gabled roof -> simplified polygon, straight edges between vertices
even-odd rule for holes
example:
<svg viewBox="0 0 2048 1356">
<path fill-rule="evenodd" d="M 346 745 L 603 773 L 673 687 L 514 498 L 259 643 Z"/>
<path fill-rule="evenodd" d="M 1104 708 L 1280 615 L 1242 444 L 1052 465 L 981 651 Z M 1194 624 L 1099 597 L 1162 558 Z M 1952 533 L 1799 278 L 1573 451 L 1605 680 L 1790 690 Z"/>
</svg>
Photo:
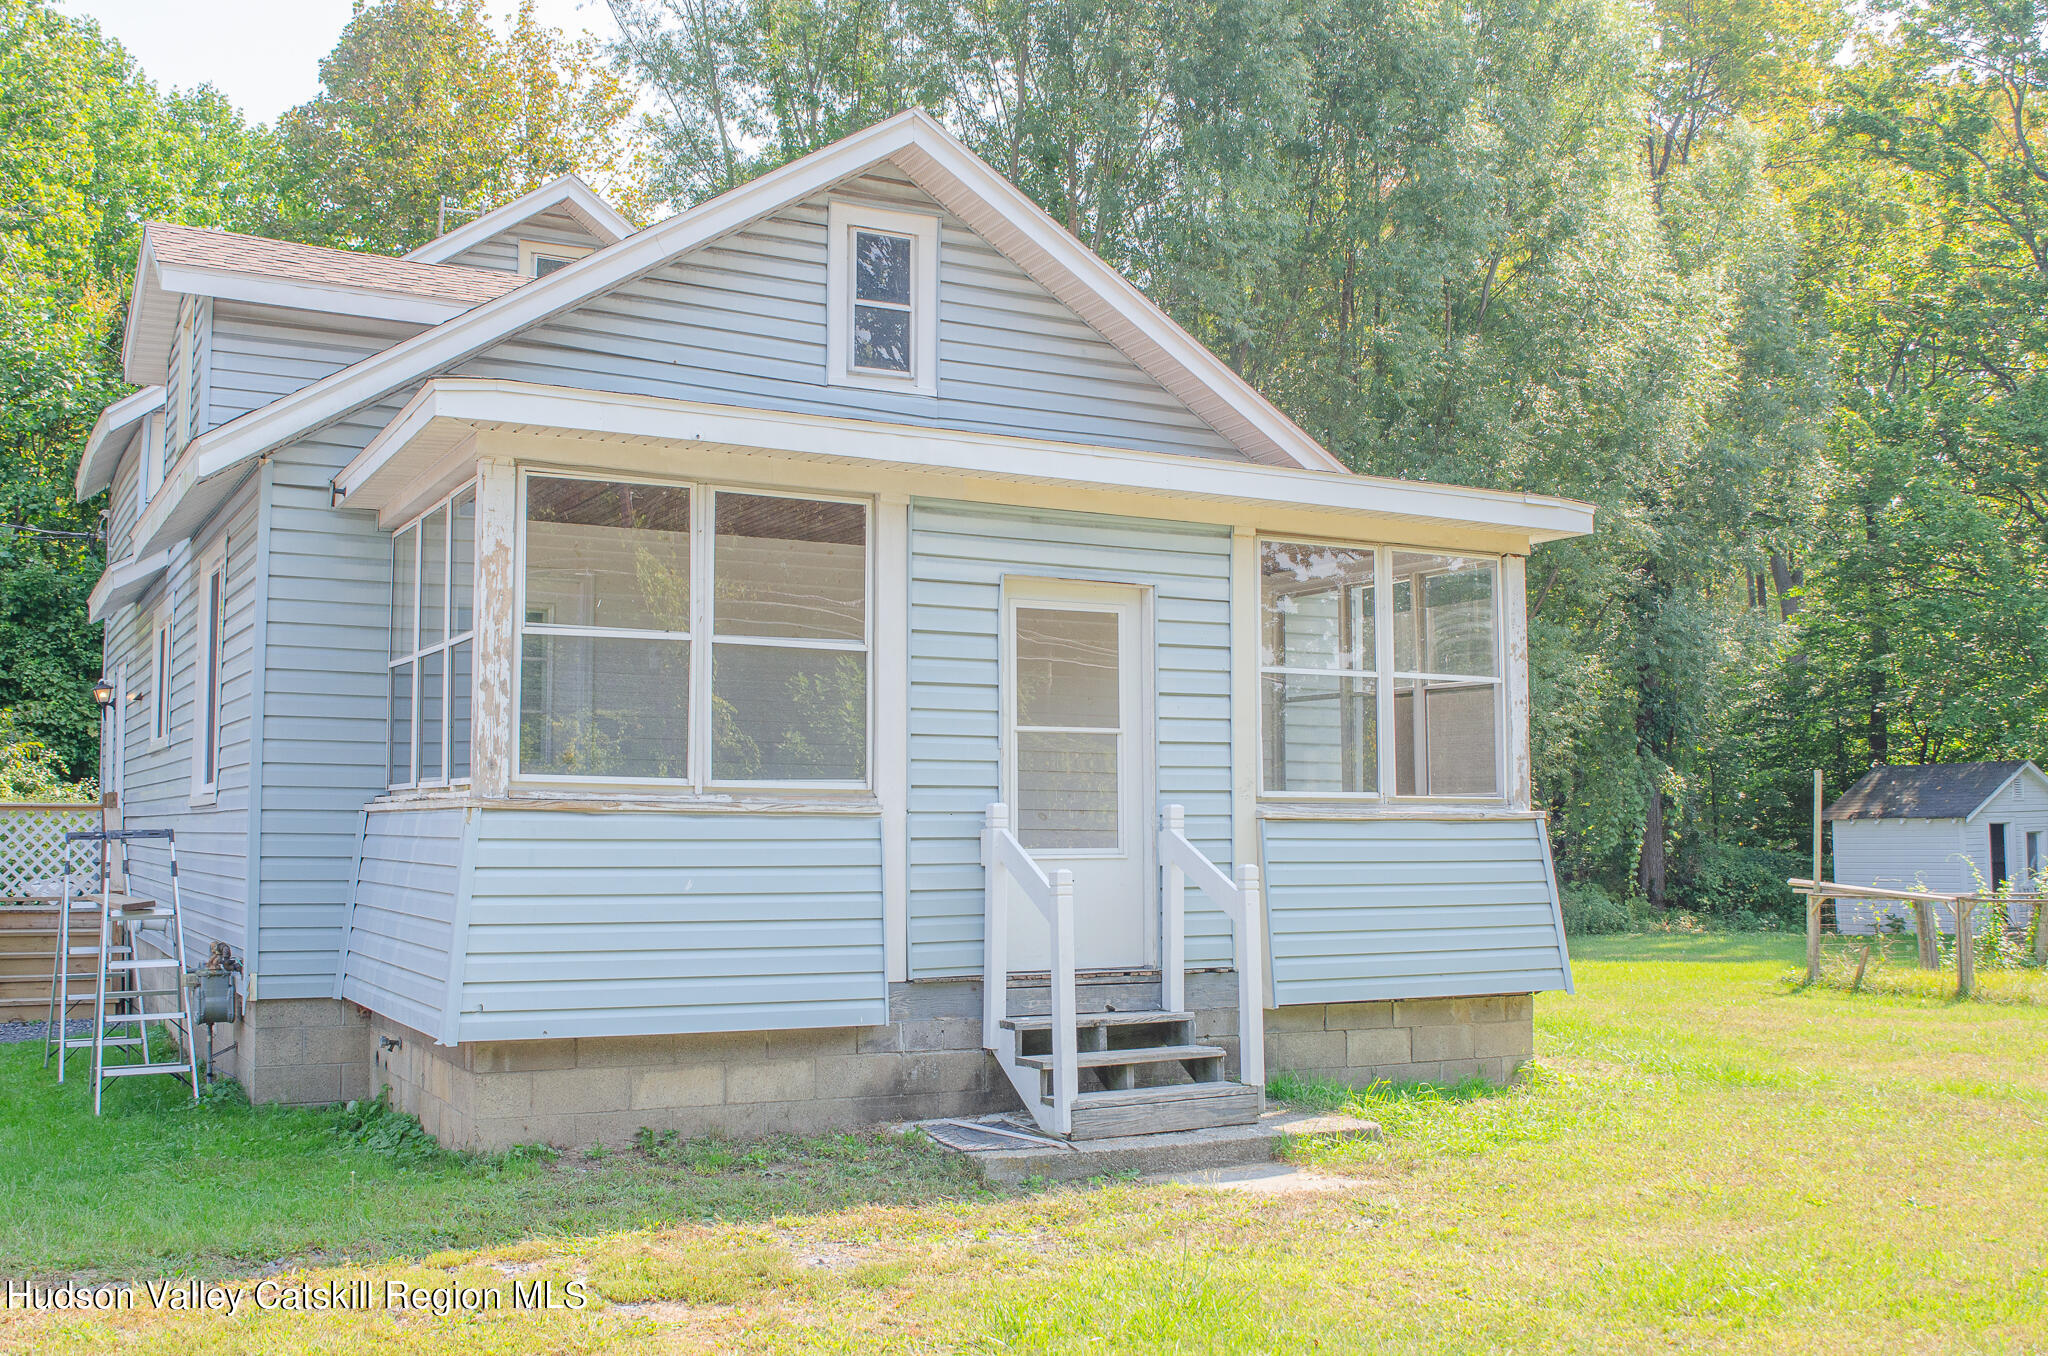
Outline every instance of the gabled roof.
<svg viewBox="0 0 2048 1356">
<path fill-rule="evenodd" d="M 161 376 L 176 325 L 179 296 L 193 295 L 426 325 L 438 324 L 529 281 L 506 271 L 437 264 L 152 221 L 145 226 L 124 340 L 124 374 L 135 383 Z"/>
<path fill-rule="evenodd" d="M 999 174 L 921 110 L 911 110 L 863 130 L 497 298 L 211 431 L 190 443 L 138 528 L 144 546 L 154 550 L 197 529 L 226 496 L 209 488 L 250 460 L 469 358 L 521 329 L 547 321 L 692 249 L 891 159 L 931 196 L 982 234 L 1256 462 L 1345 473 L 1343 464 Z"/>
<path fill-rule="evenodd" d="M 558 208 L 570 214 L 604 245 L 612 244 L 634 233 L 635 227 L 574 173 L 559 177 L 408 253 L 404 258 L 430 264 L 443 262 L 506 230 Z"/>
<path fill-rule="evenodd" d="M 133 433 L 148 415 L 165 406 L 166 388 L 156 384 L 114 402 L 103 409 L 89 435 L 82 453 L 75 483 L 76 498 L 82 500 L 110 487 L 122 453 L 130 443 Z"/>
<path fill-rule="evenodd" d="M 2026 769 L 2041 778 L 2041 771 L 2025 760 L 1911 766 L 1876 766 L 1826 809 L 1824 818 L 1829 821 L 1868 819 L 1967 819 Z"/>
</svg>

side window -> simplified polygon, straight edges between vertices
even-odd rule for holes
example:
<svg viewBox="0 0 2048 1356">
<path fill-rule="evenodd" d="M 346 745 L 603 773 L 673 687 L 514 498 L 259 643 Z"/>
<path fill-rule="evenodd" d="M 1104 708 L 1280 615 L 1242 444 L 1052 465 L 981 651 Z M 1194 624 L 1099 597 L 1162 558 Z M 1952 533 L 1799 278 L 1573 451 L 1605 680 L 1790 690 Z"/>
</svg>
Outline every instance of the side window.
<svg viewBox="0 0 2048 1356">
<path fill-rule="evenodd" d="M 566 267 L 593 252 L 593 247 L 534 241 L 521 241 L 519 245 L 519 271 L 521 275 L 532 278 L 540 278 Z"/>
<path fill-rule="evenodd" d="M 209 798 L 217 791 L 220 755 L 228 578 L 226 540 L 209 552 L 198 583 L 195 664 L 194 795 Z"/>
<path fill-rule="evenodd" d="M 151 646 L 149 702 L 150 718 L 150 744 L 159 747 L 168 741 L 170 724 L 170 688 L 172 677 L 172 636 L 167 603 L 165 611 L 158 613 L 154 619 Z"/>
<path fill-rule="evenodd" d="M 939 223 L 934 217 L 835 202 L 828 209 L 827 275 L 828 383 L 920 394 L 937 393 Z"/>
</svg>

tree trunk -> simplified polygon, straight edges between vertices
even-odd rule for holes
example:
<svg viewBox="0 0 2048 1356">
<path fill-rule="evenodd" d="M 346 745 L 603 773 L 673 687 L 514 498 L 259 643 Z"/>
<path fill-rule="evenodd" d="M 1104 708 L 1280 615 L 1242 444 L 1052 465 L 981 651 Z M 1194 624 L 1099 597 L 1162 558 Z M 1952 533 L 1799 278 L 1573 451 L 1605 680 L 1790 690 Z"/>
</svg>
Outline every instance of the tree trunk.
<svg viewBox="0 0 2048 1356">
<path fill-rule="evenodd" d="M 1653 779 L 1647 799 L 1643 836 L 1638 869 L 1638 887 L 1645 898 L 1654 908 L 1665 908 L 1666 865 L 1664 809 L 1661 788 Z"/>
<path fill-rule="evenodd" d="M 1773 550 L 1770 557 L 1770 568 L 1778 599 L 1782 619 L 1787 620 L 1799 610 L 1802 601 L 1798 598 L 1789 596 L 1792 590 L 1804 586 L 1804 569 L 1793 569 L 1781 554 Z"/>
</svg>

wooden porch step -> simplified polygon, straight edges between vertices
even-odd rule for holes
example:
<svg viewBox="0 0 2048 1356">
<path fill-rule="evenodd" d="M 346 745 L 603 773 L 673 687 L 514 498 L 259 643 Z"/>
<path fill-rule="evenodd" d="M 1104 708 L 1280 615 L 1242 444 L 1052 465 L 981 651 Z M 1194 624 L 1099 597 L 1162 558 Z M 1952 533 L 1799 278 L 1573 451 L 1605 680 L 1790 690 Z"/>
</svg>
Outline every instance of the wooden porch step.
<svg viewBox="0 0 2048 1356">
<path fill-rule="evenodd" d="M 1191 1022 L 1195 1014 L 1185 1011 L 1138 1011 L 1085 1012 L 1076 1015 L 1077 1027 L 1099 1027 L 1129 1025 L 1143 1025 Z M 1019 1032 L 1050 1031 L 1052 1020 L 1049 1016 L 1022 1016 L 1003 1019 L 1001 1026 Z"/>
<path fill-rule="evenodd" d="M 1197 1083 L 1162 1087 L 1080 1093 L 1072 1104 L 1070 1139 L 1082 1140 L 1250 1124 L 1256 1122 L 1263 1108 L 1262 1090 L 1236 1083 Z"/>
<path fill-rule="evenodd" d="M 1209 1045 L 1172 1045 L 1168 1046 L 1144 1046 L 1121 1049 L 1083 1050 L 1077 1052 L 1077 1068 L 1090 1068 L 1211 1059 L 1221 1059 L 1228 1053 L 1223 1048 Z M 1019 1066 L 1045 1071 L 1051 1069 L 1053 1061 L 1051 1055 L 1020 1055 L 1016 1061 Z"/>
</svg>

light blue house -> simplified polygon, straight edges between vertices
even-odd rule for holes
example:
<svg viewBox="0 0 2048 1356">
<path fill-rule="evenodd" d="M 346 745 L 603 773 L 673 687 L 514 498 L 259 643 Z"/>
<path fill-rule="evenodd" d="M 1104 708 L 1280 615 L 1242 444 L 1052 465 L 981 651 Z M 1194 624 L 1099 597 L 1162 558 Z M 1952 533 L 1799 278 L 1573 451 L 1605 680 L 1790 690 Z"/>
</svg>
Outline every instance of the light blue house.
<svg viewBox="0 0 2048 1356">
<path fill-rule="evenodd" d="M 905 113 L 658 225 L 637 231 L 571 177 L 396 260 L 157 224 L 145 233 L 127 332 L 126 375 L 145 389 L 105 412 L 78 475 L 81 497 L 111 488 L 111 564 L 93 599 L 122 700 L 104 771 L 129 823 L 176 828 L 193 954 L 223 942 L 241 967 L 232 1068 L 258 1099 L 316 1103 L 385 1089 L 451 1144 L 623 1140 L 641 1126 L 747 1133 L 1026 1106 L 1048 1130 L 1082 1136 L 1243 1120 L 1259 1108 L 1264 1068 L 1352 1078 L 1506 1076 L 1530 1053 L 1532 994 L 1570 984 L 1542 818 L 1531 806 L 1523 562 L 1535 544 L 1589 531 L 1590 508 L 1553 498 L 1355 476 L 927 116 Z"/>
</svg>

